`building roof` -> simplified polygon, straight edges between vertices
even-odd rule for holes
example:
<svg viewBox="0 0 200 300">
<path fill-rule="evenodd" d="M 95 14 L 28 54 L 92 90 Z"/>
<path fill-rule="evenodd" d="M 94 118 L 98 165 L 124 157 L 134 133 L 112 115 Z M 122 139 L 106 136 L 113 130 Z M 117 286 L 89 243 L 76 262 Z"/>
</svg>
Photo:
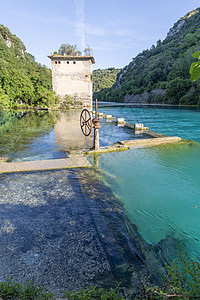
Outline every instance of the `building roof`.
<svg viewBox="0 0 200 300">
<path fill-rule="evenodd" d="M 59 60 L 57 59 L 62 60 L 91 60 L 93 64 L 94 62 L 95 64 L 95 60 L 94 57 L 89 55 L 90 56 L 85 56 L 73 55 L 75 56 L 71 55 L 66 55 L 66 54 L 64 55 L 56 54 L 52 54 L 47 56 L 52 60 Z"/>
</svg>

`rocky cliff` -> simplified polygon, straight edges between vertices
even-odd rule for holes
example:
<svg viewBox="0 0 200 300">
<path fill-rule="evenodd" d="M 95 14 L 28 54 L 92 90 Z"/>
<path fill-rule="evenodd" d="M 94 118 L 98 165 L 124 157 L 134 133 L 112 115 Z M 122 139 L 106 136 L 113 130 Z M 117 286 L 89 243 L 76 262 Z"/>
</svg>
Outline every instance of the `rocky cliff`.
<svg viewBox="0 0 200 300">
<path fill-rule="evenodd" d="M 166 38 L 162 41 L 158 40 L 156 45 L 152 45 L 150 49 L 146 50 L 134 57 L 130 63 L 122 69 L 122 71 L 118 74 L 116 82 L 112 88 L 101 91 L 98 93 L 97 98 L 102 101 L 133 102 L 139 102 L 180 104 L 199 104 L 200 100 L 199 96 L 200 92 L 200 83 L 198 82 L 191 83 L 190 81 L 189 70 L 191 63 L 196 60 L 192 57 L 192 53 L 200 49 L 200 8 L 198 8 L 189 13 L 174 24 L 174 25 L 169 31 Z"/>
</svg>

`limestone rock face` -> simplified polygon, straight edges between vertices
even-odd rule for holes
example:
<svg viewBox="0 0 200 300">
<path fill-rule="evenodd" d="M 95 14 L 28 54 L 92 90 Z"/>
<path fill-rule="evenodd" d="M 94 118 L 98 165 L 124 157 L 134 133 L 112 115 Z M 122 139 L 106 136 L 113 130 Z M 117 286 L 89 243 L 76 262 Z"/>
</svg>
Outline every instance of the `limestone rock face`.
<svg viewBox="0 0 200 300">
<path fill-rule="evenodd" d="M 163 97 L 165 93 L 165 90 L 161 89 L 155 89 L 150 92 L 145 91 L 141 94 L 132 95 L 126 94 L 124 97 L 124 102 L 127 103 L 159 103 Z"/>
<path fill-rule="evenodd" d="M 183 20 L 179 21 L 176 25 L 172 27 L 167 35 L 167 37 L 170 37 L 179 32 L 182 26 L 184 25 L 185 21 L 186 20 Z"/>
</svg>

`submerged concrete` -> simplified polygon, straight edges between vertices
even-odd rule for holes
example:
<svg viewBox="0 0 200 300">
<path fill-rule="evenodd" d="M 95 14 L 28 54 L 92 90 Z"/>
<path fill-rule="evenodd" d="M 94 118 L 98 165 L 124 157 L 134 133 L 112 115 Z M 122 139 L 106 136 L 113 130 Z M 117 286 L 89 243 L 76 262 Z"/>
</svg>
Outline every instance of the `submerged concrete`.
<svg viewBox="0 0 200 300">
<path fill-rule="evenodd" d="M 0 281 L 4 281 L 10 276 L 13 280 L 25 283 L 27 279 L 31 279 L 34 283 L 44 286 L 50 291 L 59 294 L 63 291 L 88 287 L 91 283 L 108 288 L 116 285 L 116 281 L 122 282 L 122 286 L 137 292 L 140 286 L 140 281 L 146 278 L 156 284 L 159 280 L 159 274 L 164 272 L 157 259 L 156 253 L 147 246 L 139 235 L 136 228 L 127 219 L 121 205 L 110 189 L 96 176 L 97 170 L 83 169 L 65 170 L 40 171 L 20 173 L 0 174 Z"/>
</svg>

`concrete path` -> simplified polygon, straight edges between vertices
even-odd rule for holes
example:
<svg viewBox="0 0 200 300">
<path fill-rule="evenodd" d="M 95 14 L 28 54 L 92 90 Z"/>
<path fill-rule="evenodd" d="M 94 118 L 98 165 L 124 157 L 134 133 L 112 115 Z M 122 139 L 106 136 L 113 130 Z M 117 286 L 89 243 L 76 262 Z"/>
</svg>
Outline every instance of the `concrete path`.
<svg viewBox="0 0 200 300">
<path fill-rule="evenodd" d="M 87 159 L 83 155 L 79 154 L 77 155 L 72 155 L 67 158 L 63 159 L 44 160 L 38 161 L 13 162 L 8 163 L 6 162 L 0 162 L 0 173 L 21 172 L 25 171 L 44 170 L 62 169 L 69 168 L 86 167 L 90 167 L 91 165 Z"/>
</svg>

